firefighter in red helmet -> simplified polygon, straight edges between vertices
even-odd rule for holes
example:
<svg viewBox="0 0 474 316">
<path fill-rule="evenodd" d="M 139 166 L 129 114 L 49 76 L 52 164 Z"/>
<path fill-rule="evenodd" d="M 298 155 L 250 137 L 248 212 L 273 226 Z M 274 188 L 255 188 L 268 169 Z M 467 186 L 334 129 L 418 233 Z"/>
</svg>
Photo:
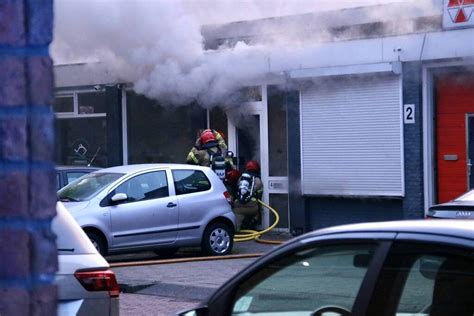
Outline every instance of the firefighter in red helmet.
<svg viewBox="0 0 474 316">
<path fill-rule="evenodd" d="M 238 181 L 236 198 L 234 202 L 234 212 L 237 218 L 237 224 L 239 229 L 255 229 L 261 218 L 261 211 L 260 204 L 256 201 L 262 199 L 263 189 L 263 183 L 260 177 L 260 167 L 258 162 L 254 160 L 251 160 L 246 163 L 244 171 Z"/>
<path fill-rule="evenodd" d="M 223 157 L 227 152 L 227 146 L 223 137 L 218 131 L 210 129 L 204 129 L 200 134 L 195 143 L 193 147 L 188 154 L 187 159 L 187 163 L 211 167 L 213 162 L 215 158 L 219 157 Z"/>
</svg>

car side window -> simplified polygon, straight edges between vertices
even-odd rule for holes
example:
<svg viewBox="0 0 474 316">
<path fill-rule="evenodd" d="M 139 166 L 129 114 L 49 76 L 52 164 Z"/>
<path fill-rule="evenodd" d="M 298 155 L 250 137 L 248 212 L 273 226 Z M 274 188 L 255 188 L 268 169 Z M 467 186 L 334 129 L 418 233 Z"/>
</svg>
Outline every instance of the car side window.
<svg viewBox="0 0 474 316">
<path fill-rule="evenodd" d="M 291 254 L 265 267 L 239 286 L 232 309 L 232 315 L 243 314 L 247 315 L 261 313 L 270 314 L 274 313 L 306 315 L 319 315 L 325 312 L 324 308 L 331 306 L 339 310 L 339 314 L 347 314 L 351 311 L 361 285 L 365 277 L 373 254 L 376 248 L 376 244 L 351 244 L 349 245 L 332 245 L 320 246 Z"/>
<path fill-rule="evenodd" d="M 166 173 L 165 171 L 157 171 L 153 172 L 150 172 L 136 176 L 130 179 L 123 183 L 115 189 L 115 193 L 125 193 L 128 198 L 126 202 L 134 202 L 161 198 L 169 196 L 169 191 Z"/>
<path fill-rule="evenodd" d="M 428 315 L 432 316 L 451 315 L 474 315 L 474 252 L 446 246 L 432 246 L 428 244 L 396 243 L 392 249 L 381 272 L 375 291 L 376 294 L 372 300 L 370 314 L 385 315 Z"/>
<path fill-rule="evenodd" d="M 211 184 L 209 180 L 203 172 L 199 170 L 173 170 L 172 173 L 173 174 L 176 193 L 176 195 L 180 195 L 193 193 L 206 191 L 211 188 Z"/>
</svg>

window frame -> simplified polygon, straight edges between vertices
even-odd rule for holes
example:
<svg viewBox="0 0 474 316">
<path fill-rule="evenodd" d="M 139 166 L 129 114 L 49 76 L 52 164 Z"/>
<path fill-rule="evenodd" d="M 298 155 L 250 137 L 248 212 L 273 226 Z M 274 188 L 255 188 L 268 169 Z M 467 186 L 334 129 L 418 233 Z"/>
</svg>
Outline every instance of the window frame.
<svg viewBox="0 0 474 316">
<path fill-rule="evenodd" d="M 76 98 L 74 93 L 69 93 L 65 94 L 59 94 L 54 97 L 54 99 L 52 108 L 55 114 L 59 116 L 66 116 L 74 114 L 76 111 Z M 72 111 L 57 112 L 54 108 L 54 101 L 60 98 L 66 99 L 68 98 L 72 98 Z"/>
<path fill-rule="evenodd" d="M 83 89 L 79 90 L 71 90 L 56 92 L 53 99 L 65 97 L 73 97 L 73 112 L 56 112 L 53 107 L 52 109 L 58 119 L 77 118 L 83 118 L 104 117 L 108 116 L 106 112 L 87 114 L 83 114 L 79 113 L 79 94 L 84 93 L 93 93 L 104 92 L 102 91 L 98 91 L 94 89 Z"/>
</svg>

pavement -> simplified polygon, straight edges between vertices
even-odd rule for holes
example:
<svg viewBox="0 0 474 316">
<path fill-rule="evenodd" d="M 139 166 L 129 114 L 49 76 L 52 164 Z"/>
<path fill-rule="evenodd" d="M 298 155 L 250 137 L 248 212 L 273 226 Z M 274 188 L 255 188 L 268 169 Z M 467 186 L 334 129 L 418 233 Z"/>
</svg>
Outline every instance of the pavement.
<svg viewBox="0 0 474 316">
<path fill-rule="evenodd" d="M 137 316 L 142 315 L 175 315 L 179 312 L 196 306 L 210 295 L 220 286 L 259 257 L 246 258 L 167 263 L 155 264 L 160 258 L 152 252 L 138 253 L 105 257 L 112 264 L 128 262 L 129 263 L 139 261 L 143 265 L 112 268 L 116 275 L 123 292 L 120 297 L 120 314 Z M 261 243 L 253 241 L 235 243 L 232 255 L 265 254 L 280 245 Z M 172 259 L 190 259 L 203 256 L 199 249 L 185 248 L 176 253 Z M 289 234 L 282 232 L 270 232 L 264 235 L 263 239 L 273 241 L 285 241 L 293 237 Z"/>
</svg>

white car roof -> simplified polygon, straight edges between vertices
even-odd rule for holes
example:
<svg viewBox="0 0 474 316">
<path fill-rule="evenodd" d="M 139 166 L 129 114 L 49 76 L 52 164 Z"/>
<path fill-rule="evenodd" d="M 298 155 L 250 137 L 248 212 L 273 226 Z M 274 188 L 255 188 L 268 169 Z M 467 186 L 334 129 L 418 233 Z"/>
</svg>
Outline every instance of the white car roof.
<svg viewBox="0 0 474 316">
<path fill-rule="evenodd" d="M 471 239 L 474 241 L 474 221 L 470 220 L 429 220 L 421 219 L 419 220 L 408 220 L 381 222 L 374 222 L 336 226 L 315 231 L 307 234 L 306 237 L 340 233 L 361 233 L 382 232 L 405 233 L 420 233 L 456 237 Z"/>
<path fill-rule="evenodd" d="M 121 173 L 128 174 L 150 169 L 166 169 L 170 168 L 175 169 L 188 169 L 199 170 L 203 171 L 210 170 L 208 167 L 204 167 L 195 165 L 185 164 L 160 163 L 159 163 L 152 164 L 135 164 L 118 166 L 100 169 L 95 173 Z"/>
</svg>

